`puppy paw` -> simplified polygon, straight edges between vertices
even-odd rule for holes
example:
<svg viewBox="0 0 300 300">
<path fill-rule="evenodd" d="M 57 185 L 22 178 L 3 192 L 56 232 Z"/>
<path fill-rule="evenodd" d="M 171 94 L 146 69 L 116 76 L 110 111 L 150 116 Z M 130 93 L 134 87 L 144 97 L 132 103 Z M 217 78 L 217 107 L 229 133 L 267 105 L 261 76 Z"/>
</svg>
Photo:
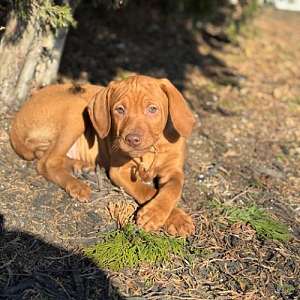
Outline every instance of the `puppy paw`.
<svg viewBox="0 0 300 300">
<path fill-rule="evenodd" d="M 158 205 L 151 202 L 150 202 L 138 211 L 136 221 L 137 219 L 137 225 L 142 228 L 146 231 L 155 231 L 162 227 L 166 221 L 168 217 L 168 212 L 164 209 Z"/>
<path fill-rule="evenodd" d="M 87 163 L 83 161 L 77 160 L 75 162 L 74 160 L 73 167 L 72 165 L 74 175 L 81 175 L 84 171 L 84 173 L 88 173 L 92 171 L 94 171 L 94 167 L 91 166 Z"/>
<path fill-rule="evenodd" d="M 170 234 L 176 236 L 186 237 L 192 235 L 195 231 L 195 226 L 191 217 L 182 210 L 178 208 L 174 208 L 166 222 L 164 226 L 164 229 Z"/>
<path fill-rule="evenodd" d="M 66 190 L 71 196 L 72 197 L 80 201 L 81 202 L 88 202 L 90 199 L 91 191 L 89 187 L 85 184 L 79 181 L 73 181 L 69 183 L 68 183 L 66 187 Z"/>
</svg>

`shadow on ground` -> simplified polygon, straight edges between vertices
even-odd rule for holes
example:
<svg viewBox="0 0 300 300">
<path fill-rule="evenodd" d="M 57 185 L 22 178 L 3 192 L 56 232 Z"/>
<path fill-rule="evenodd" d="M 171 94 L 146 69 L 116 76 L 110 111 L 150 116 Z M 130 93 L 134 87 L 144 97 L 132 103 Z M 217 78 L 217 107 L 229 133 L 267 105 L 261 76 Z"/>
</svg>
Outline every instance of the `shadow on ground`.
<svg viewBox="0 0 300 300">
<path fill-rule="evenodd" d="M 112 292 L 106 274 L 101 270 L 90 260 L 80 254 L 72 252 L 46 242 L 36 236 L 20 231 L 6 231 L 4 227 L 4 218 L 0 214 L 0 299 L 73 299 L 108 299 L 108 291 Z M 115 297 L 119 299 L 117 293 L 113 292 Z"/>
<path fill-rule="evenodd" d="M 210 35 L 206 32 L 193 32 L 193 23 L 190 17 L 177 14 L 163 12 L 160 7 L 149 2 L 140 4 L 134 3 L 121 10 L 106 10 L 102 8 L 92 9 L 90 5 L 82 4 L 78 9 L 75 17 L 78 22 L 78 27 L 71 30 L 68 36 L 60 69 L 61 75 L 74 79 L 84 79 L 93 83 L 104 84 L 117 77 L 124 71 L 134 72 L 157 77 L 167 77 L 175 83 L 179 89 L 183 88 L 183 82 L 190 67 L 194 66 L 199 67 L 203 75 L 219 83 L 226 83 L 237 84 L 237 78 L 232 70 L 228 68 L 224 62 L 211 53 L 207 53 L 199 51 L 199 43 L 214 45 L 219 48 L 222 43 L 219 36 Z"/>
</svg>

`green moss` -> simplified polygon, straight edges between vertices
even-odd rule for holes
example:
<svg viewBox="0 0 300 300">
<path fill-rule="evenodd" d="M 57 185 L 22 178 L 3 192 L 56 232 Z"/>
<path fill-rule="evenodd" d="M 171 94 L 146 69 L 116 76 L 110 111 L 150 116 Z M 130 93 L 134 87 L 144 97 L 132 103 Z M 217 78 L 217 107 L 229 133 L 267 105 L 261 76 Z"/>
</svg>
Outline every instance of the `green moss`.
<svg viewBox="0 0 300 300">
<path fill-rule="evenodd" d="M 124 226 L 123 229 L 107 233 L 102 236 L 103 240 L 102 242 L 87 248 L 83 251 L 87 256 L 94 260 L 97 265 L 102 268 L 107 268 L 115 271 L 127 268 L 135 267 L 143 263 L 156 264 L 161 263 L 165 263 L 173 259 L 174 255 L 181 258 L 189 256 L 189 253 L 186 247 L 186 240 L 182 238 L 175 238 L 146 232 L 137 228 L 131 224 Z"/>
<path fill-rule="evenodd" d="M 232 21 L 232 23 L 231 21 L 227 27 L 226 26 L 225 32 L 229 39 L 233 42 L 237 42 L 237 38 L 239 34 L 239 28 L 236 22 Z"/>
<path fill-rule="evenodd" d="M 249 20 L 253 19 L 256 13 L 259 9 L 258 1 L 256 0 L 248 1 L 248 2 L 242 6 L 242 13 L 239 19 L 235 21 L 232 17 L 225 30 L 225 32 L 230 40 L 235 43 L 239 42 L 238 41 L 238 36 L 242 33 L 243 35 L 247 35 L 247 34 L 253 26 L 253 25 L 248 23 Z"/>
<path fill-rule="evenodd" d="M 71 25 L 75 27 L 76 23 L 73 17 L 71 7 L 68 5 L 54 5 L 51 0 L 46 0 L 48 1 L 43 1 L 43 3 L 39 8 L 39 13 L 40 22 L 45 25 L 49 25 L 51 28 L 55 30 L 59 28 L 65 28 Z"/>
<path fill-rule="evenodd" d="M 229 114 L 236 114 L 242 112 L 244 108 L 242 101 L 236 101 L 238 100 L 223 98 L 225 99 L 220 99 L 218 102 L 218 108 L 225 112 L 226 112 Z"/>
<path fill-rule="evenodd" d="M 287 103 L 288 107 L 290 111 L 298 111 L 300 107 L 300 97 L 296 97 L 296 98 L 289 99 Z"/>
<path fill-rule="evenodd" d="M 220 89 L 220 85 L 217 83 L 215 82 L 211 82 L 209 83 L 204 86 L 203 85 L 203 89 L 204 89 L 208 92 L 213 93 L 217 93 Z"/>
<path fill-rule="evenodd" d="M 62 5 L 55 5 L 52 0 L 39 1 L 41 0 L 10 0 L 17 17 L 23 22 L 28 22 L 34 11 L 35 16 L 38 20 L 40 28 L 44 29 L 48 26 L 54 31 L 60 28 L 65 28 L 71 26 L 75 26 L 76 22 L 73 17 L 71 8 L 68 4 Z"/>
<path fill-rule="evenodd" d="M 31 0 L 11 0 L 10 2 L 15 13 L 19 19 L 25 22 L 29 20 L 31 15 L 32 9 L 32 4 L 33 4 Z"/>
<path fill-rule="evenodd" d="M 255 204 L 247 208 L 243 208 L 229 207 L 225 208 L 225 212 L 228 219 L 231 223 L 242 222 L 249 223 L 255 230 L 257 234 L 260 238 L 270 239 L 282 241 L 286 241 L 291 238 L 291 234 L 289 233 L 288 226 L 276 220 L 269 215 L 266 211 L 262 209 L 257 207 Z"/>
<path fill-rule="evenodd" d="M 300 106 L 300 97 L 298 97 L 292 100 L 294 101 L 291 102 L 296 103 L 294 104 Z"/>
<path fill-rule="evenodd" d="M 276 159 L 279 161 L 285 161 L 286 159 L 284 155 L 285 154 L 280 153 L 276 155 Z"/>
<path fill-rule="evenodd" d="M 295 292 L 295 288 L 294 286 L 290 284 L 285 283 L 281 285 L 279 285 L 279 289 L 283 291 L 282 292 L 286 295 L 291 295 Z"/>
<path fill-rule="evenodd" d="M 246 5 L 243 10 L 243 18 L 246 20 L 253 17 L 254 15 L 257 11 L 259 7 L 258 1 L 256 0 L 251 0 L 253 1 L 249 1 Z"/>
<path fill-rule="evenodd" d="M 277 240 L 282 241 L 288 241 L 292 236 L 289 230 L 287 225 L 282 223 L 274 218 L 263 209 L 256 206 L 256 204 L 253 204 L 247 207 L 237 207 L 226 205 L 215 199 L 213 199 L 209 204 L 209 208 L 215 211 L 220 215 L 223 215 L 231 224 L 241 222 L 250 224 L 260 238 L 267 239 Z"/>
</svg>

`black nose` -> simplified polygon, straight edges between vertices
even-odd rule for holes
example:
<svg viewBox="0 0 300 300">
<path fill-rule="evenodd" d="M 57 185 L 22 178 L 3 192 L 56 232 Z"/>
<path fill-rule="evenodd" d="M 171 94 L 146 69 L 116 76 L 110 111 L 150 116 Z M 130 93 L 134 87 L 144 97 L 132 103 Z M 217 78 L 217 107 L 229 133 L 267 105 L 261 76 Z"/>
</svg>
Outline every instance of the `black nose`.
<svg viewBox="0 0 300 300">
<path fill-rule="evenodd" d="M 128 134 L 125 138 L 126 143 L 130 146 L 135 147 L 141 144 L 141 136 L 138 134 L 132 133 L 134 134 Z"/>
</svg>

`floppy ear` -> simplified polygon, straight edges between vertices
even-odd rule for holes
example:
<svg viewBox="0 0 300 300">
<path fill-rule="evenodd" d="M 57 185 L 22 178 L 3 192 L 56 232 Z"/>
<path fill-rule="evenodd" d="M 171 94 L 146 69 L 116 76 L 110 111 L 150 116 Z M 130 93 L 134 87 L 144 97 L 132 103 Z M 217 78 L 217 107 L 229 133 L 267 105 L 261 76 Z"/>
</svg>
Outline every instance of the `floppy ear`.
<svg viewBox="0 0 300 300">
<path fill-rule="evenodd" d="M 110 130 L 111 126 L 111 121 L 109 101 L 109 94 L 110 90 L 107 86 L 107 88 L 102 88 L 92 99 L 89 103 L 87 108 L 88 108 L 89 115 L 92 123 L 100 138 L 103 139 L 107 136 Z"/>
<path fill-rule="evenodd" d="M 168 98 L 168 102 L 169 112 L 173 125 L 176 130 L 181 136 L 186 137 L 190 136 L 193 127 L 195 122 L 195 119 L 185 100 L 183 96 L 171 82 L 167 79 L 160 79 L 161 85 L 161 89 L 164 91 Z"/>
</svg>

